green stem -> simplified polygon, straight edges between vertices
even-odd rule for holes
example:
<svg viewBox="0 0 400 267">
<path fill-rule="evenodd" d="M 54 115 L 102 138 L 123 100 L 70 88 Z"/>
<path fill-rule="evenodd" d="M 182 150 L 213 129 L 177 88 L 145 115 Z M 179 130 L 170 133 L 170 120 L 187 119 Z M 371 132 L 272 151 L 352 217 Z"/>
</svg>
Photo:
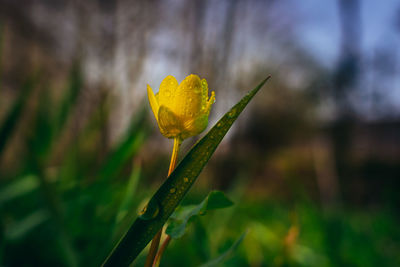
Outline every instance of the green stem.
<svg viewBox="0 0 400 267">
<path fill-rule="evenodd" d="M 160 263 L 161 259 L 161 258 L 169 243 L 171 239 L 171 237 L 172 236 L 168 235 L 167 236 L 163 243 L 154 260 L 153 265 L 152 267 L 158 267 Z"/>
<path fill-rule="evenodd" d="M 149 253 L 147 256 L 146 261 L 144 266 L 146 267 L 150 267 L 152 266 L 156 256 L 161 237 L 162 231 L 162 227 L 154 237 L 151 244 Z M 174 141 L 173 149 L 171 157 L 168 175 L 169 176 L 175 168 L 177 161 L 180 146 L 182 142 L 183 141 L 179 138 L 175 138 Z"/>
</svg>

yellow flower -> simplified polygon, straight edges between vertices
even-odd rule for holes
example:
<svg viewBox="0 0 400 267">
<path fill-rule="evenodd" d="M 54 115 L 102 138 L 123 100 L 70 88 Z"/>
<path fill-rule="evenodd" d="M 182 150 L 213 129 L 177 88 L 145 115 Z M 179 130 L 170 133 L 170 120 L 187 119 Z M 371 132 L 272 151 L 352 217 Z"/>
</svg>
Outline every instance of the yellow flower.
<svg viewBox="0 0 400 267">
<path fill-rule="evenodd" d="M 176 79 L 172 76 L 167 76 L 161 83 L 159 91 L 155 96 L 149 84 L 147 87 L 148 94 L 150 105 L 157 121 L 160 131 L 166 138 L 177 138 L 182 140 L 200 133 L 207 127 L 210 110 L 212 105 L 215 101 L 215 93 L 211 91 L 211 97 L 208 99 L 208 85 L 205 79 L 200 80 L 199 76 L 193 74 L 186 77 L 179 85 Z"/>
</svg>

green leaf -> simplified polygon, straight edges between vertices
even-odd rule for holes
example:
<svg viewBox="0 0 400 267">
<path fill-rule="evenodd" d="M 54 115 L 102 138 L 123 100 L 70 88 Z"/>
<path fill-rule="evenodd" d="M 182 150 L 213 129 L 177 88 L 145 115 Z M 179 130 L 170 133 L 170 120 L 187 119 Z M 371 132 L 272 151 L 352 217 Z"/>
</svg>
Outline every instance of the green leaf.
<svg viewBox="0 0 400 267">
<path fill-rule="evenodd" d="M 207 210 L 219 209 L 229 207 L 233 205 L 234 204 L 231 200 L 227 198 L 223 192 L 219 191 L 212 191 L 209 195 L 206 204 L 206 208 L 205 206 L 204 212 L 209 211 Z"/>
<path fill-rule="evenodd" d="M 65 90 L 65 93 L 60 102 L 58 106 L 57 110 L 55 110 L 56 114 L 54 123 L 55 131 L 55 136 L 61 133 L 62 129 L 70 115 L 71 111 L 73 107 L 76 103 L 78 99 L 79 94 L 83 86 L 83 80 L 81 70 L 79 65 L 76 62 L 72 67 L 69 79 L 67 90 Z"/>
<path fill-rule="evenodd" d="M 151 216 L 142 217 L 138 217 L 104 262 L 102 266 L 128 266 L 139 254 L 147 245 L 168 219 L 189 190 L 229 129 L 240 114 L 254 96 L 266 82 L 270 78 L 268 77 L 239 101 L 231 110 L 224 115 L 202 139 L 197 142 L 154 195 L 149 202 L 148 206 L 153 206 L 146 209 L 151 211 Z"/>
<path fill-rule="evenodd" d="M 27 193 L 31 192 L 39 187 L 39 185 L 38 178 L 34 175 L 28 175 L 26 176 L 16 180 L 9 184 L 5 187 L 0 190 L 0 206 L 4 203 L 8 201 L 12 200 Z"/>
<path fill-rule="evenodd" d="M 120 205 L 116 218 L 116 223 L 120 222 L 125 216 L 131 208 L 133 201 L 134 196 L 137 189 L 137 188 L 141 174 L 141 168 L 140 164 L 136 163 L 135 163 L 128 182 L 125 193 L 124 197 Z"/>
<path fill-rule="evenodd" d="M 50 218 L 49 213 L 45 210 L 38 210 L 27 216 L 20 221 L 17 222 L 6 228 L 5 233 L 5 237 L 9 240 L 16 240 L 22 237 Z"/>
<path fill-rule="evenodd" d="M 105 161 L 103 167 L 99 170 L 100 180 L 106 182 L 110 180 L 121 170 L 125 163 L 132 159 L 132 157 L 138 150 L 144 142 L 146 138 L 148 130 L 145 125 L 146 118 L 146 114 L 143 109 L 132 121 L 130 126 L 124 138 L 109 155 Z"/>
<path fill-rule="evenodd" d="M 227 198 L 223 192 L 217 191 L 212 191 L 200 204 L 196 205 L 190 205 L 179 207 L 171 216 L 171 221 L 166 230 L 166 233 L 175 239 L 182 237 L 185 231 L 186 226 L 189 220 L 193 217 L 199 215 L 205 215 L 206 212 L 210 210 L 224 208 L 233 205 L 233 202 Z"/>
<path fill-rule="evenodd" d="M 31 78 L 26 81 L 22 87 L 22 90 L 18 98 L 10 109 L 4 120 L 0 126 L 0 157 L 7 144 L 8 140 L 12 137 L 13 132 L 22 116 L 25 107 L 33 88 L 34 88 L 36 82 L 36 78 Z"/>
<path fill-rule="evenodd" d="M 201 265 L 200 267 L 206 267 L 221 266 L 221 263 L 234 253 L 232 252 L 234 252 L 237 248 L 243 240 L 247 233 L 248 232 L 245 232 L 233 243 L 231 247 L 218 257 L 206 263 Z"/>
<path fill-rule="evenodd" d="M 46 86 L 39 91 L 40 97 L 40 101 L 37 107 L 34 119 L 32 121 L 32 134 L 28 136 L 27 140 L 27 144 L 30 148 L 28 152 L 29 157 L 31 157 L 30 162 L 34 169 L 38 168 L 38 165 L 42 165 L 45 161 L 51 151 L 51 147 L 54 141 L 54 132 L 52 126 L 52 120 L 50 88 Z"/>
</svg>

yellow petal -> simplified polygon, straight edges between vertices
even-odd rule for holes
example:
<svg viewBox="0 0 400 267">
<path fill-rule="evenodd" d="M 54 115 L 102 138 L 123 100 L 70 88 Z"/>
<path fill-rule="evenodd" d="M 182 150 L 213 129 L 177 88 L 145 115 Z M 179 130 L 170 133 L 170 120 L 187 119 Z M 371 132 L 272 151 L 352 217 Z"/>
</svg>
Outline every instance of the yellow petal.
<svg viewBox="0 0 400 267">
<path fill-rule="evenodd" d="M 187 138 L 193 136 L 200 134 L 206 128 L 208 124 L 208 115 L 204 114 L 202 114 L 191 120 L 189 120 L 185 121 L 184 126 L 184 132 L 181 137 L 183 139 L 182 140 Z"/>
<path fill-rule="evenodd" d="M 169 138 L 173 138 L 178 137 L 182 133 L 183 127 L 182 121 L 181 121 L 179 117 L 174 114 L 169 108 L 164 106 L 160 106 L 159 112 L 158 115 L 158 123 L 160 131 L 165 137 Z"/>
<path fill-rule="evenodd" d="M 160 89 L 158 94 L 159 106 L 164 106 L 169 108 L 173 110 L 172 106 L 174 101 L 173 100 L 176 94 L 176 89 L 177 91 L 178 83 L 174 76 L 169 75 L 162 81 L 160 85 Z"/>
<path fill-rule="evenodd" d="M 152 88 L 148 85 L 147 84 L 147 89 L 149 102 L 154 115 L 157 121 L 158 121 L 158 117 L 159 107 L 158 101 L 152 90 Z"/>
<path fill-rule="evenodd" d="M 215 93 L 216 92 L 212 91 L 209 100 L 207 100 L 204 110 L 204 113 L 208 116 L 210 112 L 212 104 L 216 103 L 215 102 Z"/>
<path fill-rule="evenodd" d="M 202 92 L 202 104 L 205 105 L 207 101 L 208 95 L 208 84 L 206 80 L 204 79 L 201 80 Z"/>
<path fill-rule="evenodd" d="M 208 126 L 208 118 L 212 104 L 215 102 L 215 93 L 211 92 L 210 98 L 208 98 L 208 85 L 205 79 L 200 80 L 198 76 L 193 74 L 186 77 L 179 85 L 176 79 L 172 76 L 167 76 L 161 83 L 159 92 L 155 96 L 152 90 L 148 85 L 148 95 L 150 104 L 153 112 L 157 120 L 161 133 L 168 138 L 180 138 L 181 140 L 201 133 Z"/>
<path fill-rule="evenodd" d="M 173 100 L 174 101 L 173 108 L 174 113 L 179 116 L 186 120 L 190 120 L 197 116 L 200 113 L 202 105 L 202 88 L 200 79 L 197 75 L 193 75 L 193 74 L 186 77 L 180 84 L 177 89 L 177 92 Z"/>
</svg>

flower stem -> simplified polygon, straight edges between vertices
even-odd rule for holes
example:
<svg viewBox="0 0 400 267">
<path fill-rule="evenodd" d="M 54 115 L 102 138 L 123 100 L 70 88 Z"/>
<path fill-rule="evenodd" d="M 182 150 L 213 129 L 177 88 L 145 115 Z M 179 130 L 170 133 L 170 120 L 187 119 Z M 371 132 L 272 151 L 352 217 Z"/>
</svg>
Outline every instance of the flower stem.
<svg viewBox="0 0 400 267">
<path fill-rule="evenodd" d="M 167 235 L 166 239 L 164 241 L 155 257 L 154 262 L 152 267 L 158 267 L 160 263 L 161 259 L 163 253 L 167 247 L 171 239 L 171 236 L 169 235 Z"/>
<path fill-rule="evenodd" d="M 147 256 L 146 261 L 144 266 L 147 267 L 151 267 L 153 264 L 153 260 L 155 263 L 155 259 L 160 241 L 162 232 L 162 227 L 154 237 L 151 244 L 149 253 Z M 173 149 L 171 157 L 169 169 L 168 173 L 168 177 L 171 174 L 174 169 L 176 165 L 180 146 L 182 142 L 183 141 L 179 138 L 175 138 L 174 141 Z"/>
<path fill-rule="evenodd" d="M 179 151 L 182 141 L 180 138 L 175 138 L 174 141 L 173 150 L 172 152 L 170 164 L 169 168 L 168 175 L 169 176 L 175 168 L 177 161 Z"/>
</svg>

